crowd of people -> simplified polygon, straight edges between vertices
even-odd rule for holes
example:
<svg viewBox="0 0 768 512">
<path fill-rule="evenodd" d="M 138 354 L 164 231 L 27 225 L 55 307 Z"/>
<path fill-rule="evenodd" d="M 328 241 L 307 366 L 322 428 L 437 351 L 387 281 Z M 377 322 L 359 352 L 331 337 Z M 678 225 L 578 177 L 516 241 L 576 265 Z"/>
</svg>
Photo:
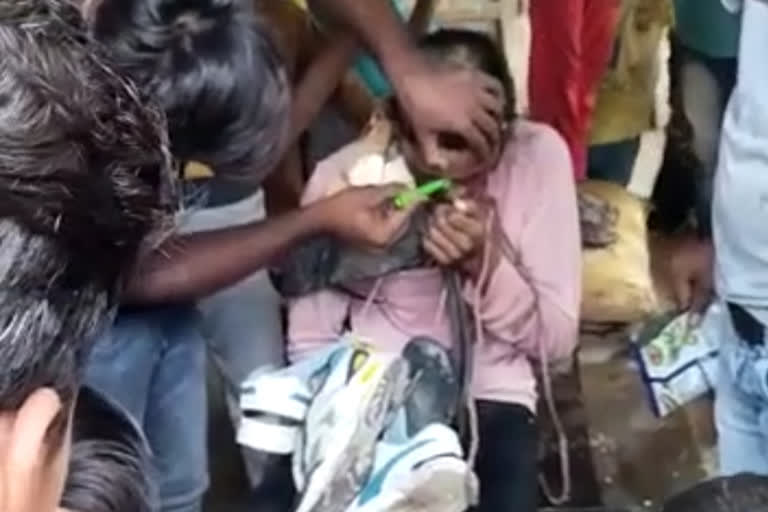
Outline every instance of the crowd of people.
<svg viewBox="0 0 768 512">
<path fill-rule="evenodd" d="M 550 367 L 571 359 L 578 344 L 582 248 L 576 185 L 585 178 L 629 184 L 644 134 L 666 126 L 657 101 L 663 43 L 672 29 L 681 112 L 692 125 L 698 232 L 680 238 L 664 266 L 680 309 L 704 314 L 703 333 L 722 345 L 715 411 L 722 476 L 668 500 L 663 512 L 768 510 L 768 231 L 768 177 L 768 95 L 759 92 L 768 79 L 768 0 L 531 0 L 530 112 L 520 115 L 504 50 L 486 32 L 433 26 L 434 1 L 416 0 L 410 14 L 402 3 L 375 0 L 0 0 L 0 361 L 0 512 L 200 512 L 209 483 L 206 374 L 209 362 L 221 374 L 257 511 L 537 510 L 541 490 L 554 503 L 567 501 L 570 484 L 566 442 L 552 399 Z M 559 431 L 564 480 L 559 487 L 539 478 L 537 410 L 546 406 Z"/>
</svg>

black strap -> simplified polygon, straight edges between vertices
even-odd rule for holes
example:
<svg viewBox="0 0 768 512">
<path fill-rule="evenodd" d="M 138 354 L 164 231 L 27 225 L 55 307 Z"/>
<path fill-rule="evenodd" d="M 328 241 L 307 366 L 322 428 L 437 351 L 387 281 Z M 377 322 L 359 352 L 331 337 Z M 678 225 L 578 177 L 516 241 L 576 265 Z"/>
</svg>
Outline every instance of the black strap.
<svg viewBox="0 0 768 512">
<path fill-rule="evenodd" d="M 449 316 L 453 338 L 453 344 L 450 351 L 459 378 L 460 388 L 456 410 L 457 414 L 456 420 L 460 438 L 468 439 L 469 429 L 468 418 L 466 408 L 467 400 L 470 399 L 473 362 L 473 344 L 474 336 L 470 313 L 467 305 L 463 298 L 460 273 L 453 269 L 446 269 L 444 273 L 447 289 L 447 312 Z"/>
<path fill-rule="evenodd" d="M 765 326 L 761 323 L 750 313 L 743 307 L 737 304 L 728 302 L 727 305 L 731 320 L 734 330 L 741 340 L 750 346 L 762 346 L 765 342 Z"/>
</svg>

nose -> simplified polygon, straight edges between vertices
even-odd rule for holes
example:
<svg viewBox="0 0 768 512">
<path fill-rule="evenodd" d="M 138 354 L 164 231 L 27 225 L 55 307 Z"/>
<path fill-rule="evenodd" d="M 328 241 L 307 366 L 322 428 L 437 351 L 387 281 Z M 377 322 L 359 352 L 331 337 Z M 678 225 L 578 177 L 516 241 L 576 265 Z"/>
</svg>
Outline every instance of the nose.
<svg viewBox="0 0 768 512">
<path fill-rule="evenodd" d="M 448 160 L 444 152 L 435 147 L 428 150 L 427 151 L 424 156 L 425 158 L 425 162 L 430 169 L 434 171 L 445 171 L 448 167 Z"/>
</svg>

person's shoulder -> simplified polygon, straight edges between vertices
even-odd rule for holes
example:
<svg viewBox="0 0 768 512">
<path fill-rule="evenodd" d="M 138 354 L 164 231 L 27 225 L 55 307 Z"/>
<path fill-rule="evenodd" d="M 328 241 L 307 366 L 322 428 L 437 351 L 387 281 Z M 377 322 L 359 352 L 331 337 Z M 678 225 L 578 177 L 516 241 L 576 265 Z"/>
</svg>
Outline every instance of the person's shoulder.
<svg viewBox="0 0 768 512">
<path fill-rule="evenodd" d="M 538 179 L 564 179 L 573 180 L 573 174 L 572 163 L 566 142 L 560 134 L 549 125 L 524 119 L 519 119 L 512 122 L 505 150 L 505 158 L 512 158 L 520 163 L 523 169 L 528 169 Z"/>
</svg>

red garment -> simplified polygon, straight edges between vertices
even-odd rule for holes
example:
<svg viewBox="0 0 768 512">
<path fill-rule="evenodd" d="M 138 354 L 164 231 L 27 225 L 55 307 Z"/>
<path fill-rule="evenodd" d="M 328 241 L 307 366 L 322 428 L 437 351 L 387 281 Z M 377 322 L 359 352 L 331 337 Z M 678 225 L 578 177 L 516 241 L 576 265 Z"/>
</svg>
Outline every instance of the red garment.
<svg viewBox="0 0 768 512">
<path fill-rule="evenodd" d="M 532 40 L 530 56 L 529 86 L 530 114 L 533 120 L 546 123 L 556 128 L 567 142 L 573 161 L 576 180 L 583 180 L 586 176 L 587 148 L 591 119 L 595 104 L 599 83 L 612 55 L 615 33 L 620 14 L 620 0 L 532 0 L 530 9 Z"/>
</svg>

